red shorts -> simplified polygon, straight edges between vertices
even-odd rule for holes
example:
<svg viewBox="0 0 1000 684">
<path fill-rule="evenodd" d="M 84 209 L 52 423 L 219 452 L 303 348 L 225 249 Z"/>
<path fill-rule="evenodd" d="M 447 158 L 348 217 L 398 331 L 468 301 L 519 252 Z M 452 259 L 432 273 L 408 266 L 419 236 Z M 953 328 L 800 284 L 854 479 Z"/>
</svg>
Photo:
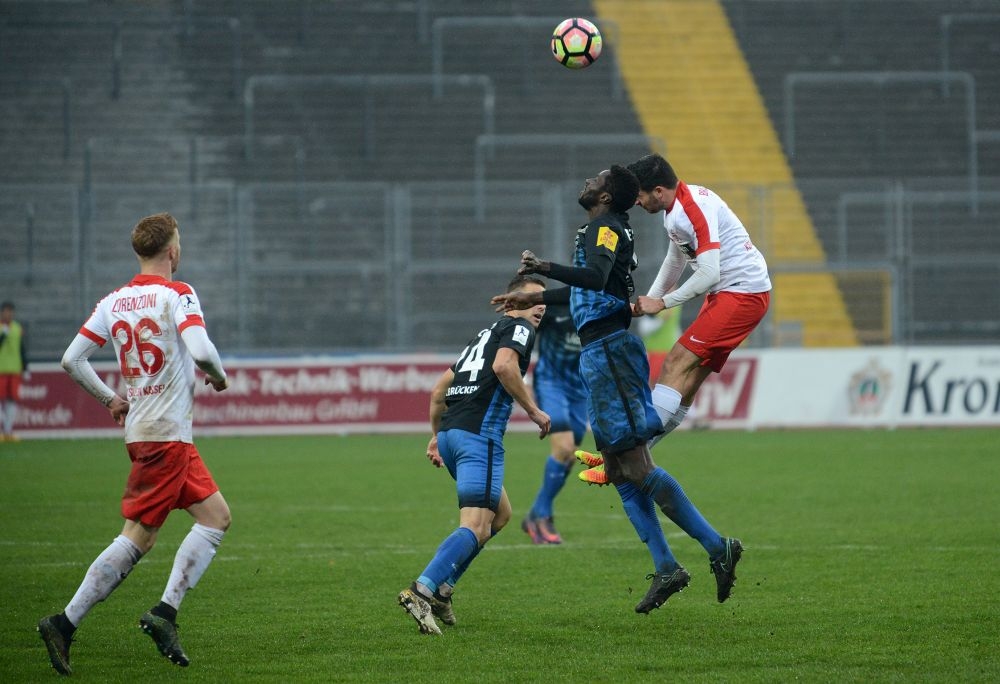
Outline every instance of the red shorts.
<svg viewBox="0 0 1000 684">
<path fill-rule="evenodd" d="M 9 373 L 0 374 L 0 401 L 5 400 L 11 400 L 18 401 L 20 398 L 21 374 Z"/>
<path fill-rule="evenodd" d="M 769 306 L 770 293 L 737 293 L 725 291 L 707 295 L 700 311 L 694 322 L 685 330 L 677 342 L 702 359 L 701 365 L 710 367 L 714 372 L 720 372 L 732 351 L 753 331 L 766 314 Z"/>
<path fill-rule="evenodd" d="M 122 501 L 122 516 L 129 520 L 136 520 L 148 526 L 161 527 L 171 510 L 184 509 L 205 499 L 219 490 L 211 475 L 193 444 L 178 442 L 133 442 L 126 445 L 132 464 Z"/>
</svg>

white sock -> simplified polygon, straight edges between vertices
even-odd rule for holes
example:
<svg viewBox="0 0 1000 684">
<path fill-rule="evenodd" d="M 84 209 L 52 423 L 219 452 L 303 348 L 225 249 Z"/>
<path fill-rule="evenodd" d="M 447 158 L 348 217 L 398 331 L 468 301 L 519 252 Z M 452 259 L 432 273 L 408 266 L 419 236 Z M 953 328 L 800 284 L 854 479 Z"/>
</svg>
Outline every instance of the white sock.
<svg viewBox="0 0 1000 684">
<path fill-rule="evenodd" d="M 680 405 L 681 395 L 677 390 L 665 385 L 657 384 L 652 391 L 652 401 L 655 409 L 661 421 L 664 432 L 651 438 L 647 443 L 647 447 L 651 448 L 680 424 L 687 412 L 688 407 Z"/>
<path fill-rule="evenodd" d="M 122 582 L 142 556 L 142 552 L 133 542 L 123 535 L 119 535 L 95 560 L 88 570 L 83 582 L 65 609 L 65 615 L 74 626 L 78 625 L 93 606 L 107 598 L 118 585 Z"/>
<path fill-rule="evenodd" d="M 195 523 L 178 549 L 167 585 L 161 600 L 177 610 L 187 591 L 195 586 L 216 554 L 216 549 L 221 543 L 225 531 L 212 528 Z"/>
<path fill-rule="evenodd" d="M 672 417 L 664 426 L 666 432 L 663 434 L 668 434 L 681 424 L 688 412 L 689 408 L 688 406 L 680 405 L 674 413 Z"/>
<path fill-rule="evenodd" d="M 652 391 L 652 401 L 664 427 L 666 425 L 680 405 L 681 399 L 681 395 L 677 390 L 665 385 L 657 384 Z"/>
</svg>

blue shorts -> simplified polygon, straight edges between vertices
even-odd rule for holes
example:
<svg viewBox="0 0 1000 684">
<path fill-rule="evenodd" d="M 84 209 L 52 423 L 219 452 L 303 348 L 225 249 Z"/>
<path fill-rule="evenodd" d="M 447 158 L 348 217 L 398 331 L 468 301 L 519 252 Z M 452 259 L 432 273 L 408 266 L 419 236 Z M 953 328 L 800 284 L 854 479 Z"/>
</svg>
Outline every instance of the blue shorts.
<svg viewBox="0 0 1000 684">
<path fill-rule="evenodd" d="M 598 450 L 616 453 L 641 445 L 664 430 L 652 402 L 649 381 L 649 363 L 646 350 L 640 338 L 625 330 L 594 341 L 583 348 L 580 366 L 583 379 L 589 393 L 588 409 L 591 427 Z"/>
<path fill-rule="evenodd" d="M 504 470 L 504 448 L 502 442 L 458 429 L 451 429 L 437 433 L 439 452 L 445 465 L 452 477 L 456 480 L 459 508 L 471 507 L 488 509 L 496 512 L 500 503 Z"/>
<path fill-rule="evenodd" d="M 587 430 L 587 390 L 581 381 L 534 375 L 533 386 L 537 403 L 551 418 L 551 433 L 572 431 L 575 444 L 580 445 Z"/>
</svg>

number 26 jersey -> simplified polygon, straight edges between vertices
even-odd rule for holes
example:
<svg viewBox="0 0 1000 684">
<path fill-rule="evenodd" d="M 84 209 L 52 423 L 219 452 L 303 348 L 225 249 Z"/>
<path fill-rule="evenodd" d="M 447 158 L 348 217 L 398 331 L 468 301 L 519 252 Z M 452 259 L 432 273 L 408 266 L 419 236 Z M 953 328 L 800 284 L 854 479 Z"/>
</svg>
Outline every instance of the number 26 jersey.
<svg viewBox="0 0 1000 684">
<path fill-rule="evenodd" d="M 125 427 L 126 443 L 146 441 L 178 441 L 192 443 L 192 417 L 194 398 L 195 364 L 181 337 L 181 331 L 192 325 L 205 326 L 197 294 L 188 284 L 150 275 L 137 275 L 126 285 L 112 292 L 101 300 L 79 332 L 101 346 L 112 340 L 120 371 L 126 386 L 126 397 L 130 405 Z"/>
<path fill-rule="evenodd" d="M 440 430 L 459 429 L 501 441 L 512 411 L 513 399 L 500 382 L 492 368 L 497 353 L 500 348 L 509 348 L 518 353 L 522 378 L 528 369 L 536 331 L 526 320 L 505 315 L 489 328 L 484 329 L 468 344 L 452 367 L 454 378 L 445 395 L 446 409 L 441 421 Z"/>
</svg>

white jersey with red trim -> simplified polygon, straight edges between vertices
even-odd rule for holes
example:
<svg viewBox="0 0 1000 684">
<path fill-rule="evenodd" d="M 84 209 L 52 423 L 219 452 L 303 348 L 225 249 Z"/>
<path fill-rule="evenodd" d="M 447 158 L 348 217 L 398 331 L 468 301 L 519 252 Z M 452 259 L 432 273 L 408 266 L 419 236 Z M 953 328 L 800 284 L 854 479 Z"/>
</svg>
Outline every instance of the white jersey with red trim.
<svg viewBox="0 0 1000 684">
<path fill-rule="evenodd" d="M 125 425 L 125 442 L 154 441 L 178 441 L 192 443 L 192 420 L 195 380 L 195 363 L 181 337 L 181 331 L 192 325 L 205 326 L 198 297 L 188 284 L 151 275 L 137 275 L 126 285 L 103 298 L 79 332 L 101 346 L 112 339 L 120 370 L 127 387 L 126 396 L 130 406 Z"/>
<path fill-rule="evenodd" d="M 720 250 L 719 261 L 720 279 L 710 292 L 726 291 L 744 293 L 759 293 L 771 290 L 768 268 L 763 256 L 752 242 L 747 231 L 738 217 L 720 197 L 708 188 L 679 182 L 674 203 L 664 214 L 664 224 L 668 237 L 683 253 L 692 267 L 697 269 L 697 256 L 705 251 L 713 248 Z"/>
</svg>

